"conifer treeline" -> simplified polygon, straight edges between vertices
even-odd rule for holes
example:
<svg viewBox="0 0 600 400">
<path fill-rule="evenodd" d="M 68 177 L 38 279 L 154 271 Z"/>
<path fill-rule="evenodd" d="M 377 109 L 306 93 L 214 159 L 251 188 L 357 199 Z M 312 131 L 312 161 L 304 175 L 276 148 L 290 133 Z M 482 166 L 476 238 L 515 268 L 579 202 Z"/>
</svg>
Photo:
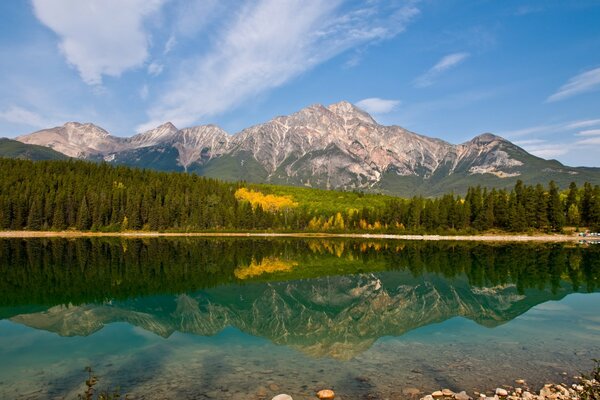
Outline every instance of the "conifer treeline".
<svg viewBox="0 0 600 400">
<path fill-rule="evenodd" d="M 492 229 L 519 231 L 531 229 L 547 231 L 559 231 L 565 226 L 588 226 L 595 230 L 600 229 L 600 186 L 593 186 L 587 183 L 580 189 L 574 183 L 563 193 L 552 181 L 547 188 L 541 185 L 528 186 L 519 181 L 511 191 L 471 187 L 464 198 L 451 194 L 433 199 L 415 197 L 411 199 L 389 198 L 384 208 L 341 209 L 333 215 L 327 211 L 307 208 L 301 204 L 269 211 L 238 197 L 234 193 L 245 184 L 227 183 L 190 174 L 166 173 L 78 161 L 51 161 L 35 162 L 20 160 L 0 159 L 0 229 L 58 230 L 69 229 L 110 231 L 131 230 L 165 230 L 188 231 L 213 230 L 284 230 L 420 232 L 477 231 Z"/>
</svg>

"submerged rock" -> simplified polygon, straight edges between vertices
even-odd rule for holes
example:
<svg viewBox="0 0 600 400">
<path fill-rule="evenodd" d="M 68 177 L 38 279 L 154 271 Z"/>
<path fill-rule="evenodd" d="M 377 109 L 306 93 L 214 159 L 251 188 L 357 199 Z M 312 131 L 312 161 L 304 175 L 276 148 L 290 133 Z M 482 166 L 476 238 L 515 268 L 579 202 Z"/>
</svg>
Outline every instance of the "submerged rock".
<svg viewBox="0 0 600 400">
<path fill-rule="evenodd" d="M 317 394 L 317 397 L 322 400 L 332 400 L 335 398 L 335 394 L 333 390 L 325 389 L 324 390 L 320 390 Z"/>
<path fill-rule="evenodd" d="M 272 400 L 293 400 L 293 399 L 290 395 L 284 394 L 280 394 L 272 398 Z"/>
</svg>

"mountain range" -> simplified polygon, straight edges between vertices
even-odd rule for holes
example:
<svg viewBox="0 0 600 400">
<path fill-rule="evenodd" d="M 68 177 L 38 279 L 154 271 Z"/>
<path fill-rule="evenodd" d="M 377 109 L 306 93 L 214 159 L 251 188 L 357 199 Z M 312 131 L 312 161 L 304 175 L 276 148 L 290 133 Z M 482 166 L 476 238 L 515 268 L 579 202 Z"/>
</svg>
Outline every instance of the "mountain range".
<svg viewBox="0 0 600 400">
<path fill-rule="evenodd" d="M 507 140 L 490 133 L 485 133 L 457 146 L 442 140 L 421 135 L 398 126 L 381 126 L 365 111 L 343 100 L 330 106 L 312 105 L 288 116 L 279 116 L 265 123 L 252 126 L 232 135 L 215 125 L 204 125 L 180 129 L 168 122 L 153 129 L 128 138 L 118 137 L 91 123 L 68 122 L 62 126 L 39 131 L 15 138 L 18 142 L 48 147 L 67 156 L 115 164 L 169 171 L 184 171 L 221 179 L 345 190 L 360 190 L 402 195 L 422 194 L 435 195 L 451 191 L 464 194 L 468 186 L 480 184 L 488 187 L 509 188 L 519 179 L 529 184 L 544 183 L 553 180 L 565 188 L 572 180 L 581 185 L 584 181 L 600 184 L 600 168 L 568 167 L 555 160 L 546 160 L 535 156 Z"/>
</svg>

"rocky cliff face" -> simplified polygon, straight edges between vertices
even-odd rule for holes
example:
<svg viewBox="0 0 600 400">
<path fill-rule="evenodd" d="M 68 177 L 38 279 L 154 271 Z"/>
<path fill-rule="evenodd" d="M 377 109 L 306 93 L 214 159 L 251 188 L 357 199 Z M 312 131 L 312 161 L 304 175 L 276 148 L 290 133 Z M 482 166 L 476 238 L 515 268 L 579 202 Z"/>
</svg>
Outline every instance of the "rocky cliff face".
<svg viewBox="0 0 600 400">
<path fill-rule="evenodd" d="M 557 173 L 566 181 L 583 172 L 575 168 L 564 167 L 558 162 L 539 159 L 503 138 L 487 133 L 457 145 L 411 132 L 401 127 L 380 125 L 366 112 L 347 102 L 340 102 L 329 106 L 313 105 L 288 116 L 281 116 L 231 135 L 213 124 L 181 129 L 169 123 L 126 139 L 111 136 L 104 130 L 91 124 L 68 123 L 61 127 L 44 130 L 17 138 L 21 142 L 47 146 L 73 157 L 100 159 L 113 163 L 165 170 L 183 170 L 224 179 L 247 179 L 256 181 L 326 188 L 375 190 L 406 194 L 402 191 L 427 192 L 422 189 L 456 190 L 460 192 L 463 186 L 479 183 L 482 177 L 491 182 L 490 186 L 511 186 L 516 179 L 557 179 Z M 598 170 L 591 179 L 588 168 L 581 178 L 594 181 L 600 179 Z"/>
</svg>

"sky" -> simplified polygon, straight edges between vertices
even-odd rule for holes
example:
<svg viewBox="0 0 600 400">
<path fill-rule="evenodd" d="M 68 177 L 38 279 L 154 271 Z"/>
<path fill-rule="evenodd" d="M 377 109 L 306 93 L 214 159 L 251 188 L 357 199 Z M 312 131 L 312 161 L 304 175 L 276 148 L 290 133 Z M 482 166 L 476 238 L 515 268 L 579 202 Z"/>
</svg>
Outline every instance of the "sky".
<svg viewBox="0 0 600 400">
<path fill-rule="evenodd" d="M 170 121 L 180 128 L 213 122 L 232 134 L 280 115 L 287 115 L 315 103 L 327 105 L 346 99 L 369 112 L 380 124 L 398 125 L 415 132 L 459 144 L 487 131 L 503 136 L 539 157 L 556 159 L 568 165 L 600 166 L 600 0 L 391 0 L 387 1 L 299 0 L 14 0 L 0 3 L 0 136 L 13 137 L 72 121 L 95 123 L 117 136 L 129 136 Z"/>
</svg>

